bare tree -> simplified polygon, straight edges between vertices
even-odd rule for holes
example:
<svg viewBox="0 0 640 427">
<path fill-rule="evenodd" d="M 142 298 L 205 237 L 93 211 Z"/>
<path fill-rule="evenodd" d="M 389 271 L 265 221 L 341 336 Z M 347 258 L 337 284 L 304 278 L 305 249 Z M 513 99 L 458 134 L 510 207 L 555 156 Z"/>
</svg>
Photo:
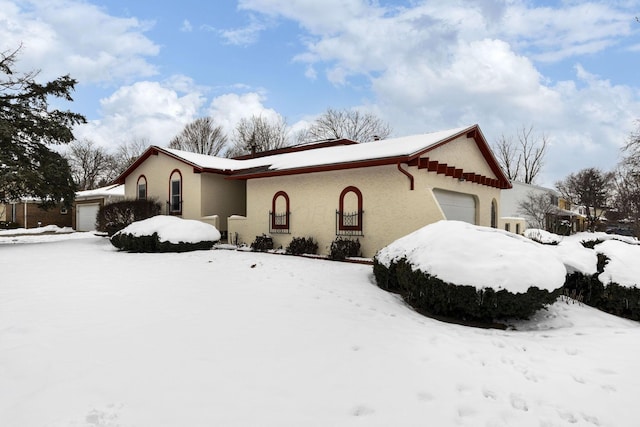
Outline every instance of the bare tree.
<svg viewBox="0 0 640 427">
<path fill-rule="evenodd" d="M 528 223 L 534 228 L 547 230 L 548 220 L 547 220 L 549 216 L 555 214 L 558 210 L 551 194 L 544 192 L 538 192 L 530 191 L 525 198 L 518 203 L 518 211 L 526 218 Z"/>
<path fill-rule="evenodd" d="M 134 163 L 143 152 L 149 147 L 150 143 L 149 138 L 136 138 L 124 141 L 117 147 L 116 152 L 112 157 L 113 159 L 113 167 L 115 175 L 119 175 L 127 169 L 130 165 Z"/>
<path fill-rule="evenodd" d="M 288 144 L 288 130 L 286 122 L 283 118 L 279 117 L 271 121 L 262 116 L 252 116 L 249 118 L 242 118 L 237 125 L 234 132 L 234 145 L 226 153 L 226 157 L 233 157 L 286 147 Z"/>
<path fill-rule="evenodd" d="M 367 142 L 379 139 L 386 139 L 391 133 L 391 129 L 389 125 L 377 116 L 371 113 L 364 113 L 357 110 L 335 110 L 330 108 L 319 117 L 315 121 L 306 132 L 304 139 L 308 141 L 328 140 L 345 138 L 358 142 Z"/>
<path fill-rule="evenodd" d="M 528 127 L 523 126 L 517 131 L 516 138 L 511 137 L 501 136 L 494 145 L 494 149 L 497 155 L 497 160 L 507 176 L 510 180 L 523 182 L 528 184 L 532 184 L 541 171 L 543 166 L 548 144 L 548 139 L 546 135 L 535 135 L 533 126 Z"/>
<path fill-rule="evenodd" d="M 613 192 L 612 201 L 620 219 L 629 220 L 634 224 L 634 232 L 636 236 L 640 235 L 640 174 L 637 170 L 627 167 L 622 163 L 615 173 L 613 185 Z"/>
<path fill-rule="evenodd" d="M 637 127 L 629 136 L 623 150 L 624 155 L 622 163 L 625 168 L 640 171 L 640 120 L 637 120 L 636 123 Z"/>
<path fill-rule="evenodd" d="M 113 169 L 113 158 L 106 150 L 98 146 L 91 140 L 87 139 L 73 141 L 69 146 L 66 153 L 66 157 L 70 166 L 73 179 L 78 189 L 83 190 L 93 189 L 106 184 L 113 180 L 116 175 Z"/>
<path fill-rule="evenodd" d="M 214 156 L 219 154 L 225 147 L 227 143 L 227 138 L 221 125 L 216 126 L 214 120 L 210 117 L 201 117 L 186 125 L 180 133 L 170 141 L 169 148 L 176 149 Z"/>
<path fill-rule="evenodd" d="M 556 188 L 566 200 L 568 200 L 572 205 L 583 206 L 586 208 L 587 223 L 589 230 L 595 231 L 600 219 L 607 209 L 611 194 L 611 186 L 613 178 L 613 174 L 603 172 L 596 168 L 586 168 L 576 173 L 571 174 L 564 179 L 556 183 Z"/>
<path fill-rule="evenodd" d="M 494 150 L 497 156 L 498 162 L 510 181 L 517 181 L 520 175 L 521 158 L 522 154 L 520 153 L 516 144 L 511 137 L 507 137 L 503 134 L 496 142 L 494 145 Z"/>
</svg>

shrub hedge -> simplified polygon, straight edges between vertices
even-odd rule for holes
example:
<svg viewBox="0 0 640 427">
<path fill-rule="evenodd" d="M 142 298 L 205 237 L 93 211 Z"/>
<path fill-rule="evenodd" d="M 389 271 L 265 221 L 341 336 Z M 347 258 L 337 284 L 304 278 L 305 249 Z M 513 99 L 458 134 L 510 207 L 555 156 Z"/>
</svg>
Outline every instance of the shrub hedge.
<svg viewBox="0 0 640 427">
<path fill-rule="evenodd" d="M 329 258 L 333 260 L 343 260 L 349 257 L 360 257 L 361 253 L 360 249 L 361 247 L 360 243 L 358 239 L 353 240 L 348 238 L 338 237 L 331 243 L 330 249 Z"/>
<path fill-rule="evenodd" d="M 590 276 L 575 272 L 568 276 L 564 286 L 564 293 L 569 296 L 588 305 L 611 314 L 634 320 L 640 320 L 640 289 L 636 287 L 628 287 L 622 286 L 616 283 L 603 284 L 598 277 L 604 270 L 605 265 L 609 260 L 604 254 L 598 254 L 597 273 Z"/>
<path fill-rule="evenodd" d="M 294 255 L 311 254 L 316 254 L 318 250 L 318 245 L 316 241 L 311 237 L 306 238 L 304 237 L 294 237 L 286 249 L 286 253 Z"/>
<path fill-rule="evenodd" d="M 117 233 L 110 238 L 111 243 L 117 248 L 124 251 L 140 253 L 184 252 L 198 250 L 210 250 L 216 242 L 210 241 L 203 241 L 195 243 L 187 243 L 183 242 L 177 243 L 165 242 L 161 242 L 157 233 L 155 231 L 152 235 L 136 236 L 129 233 Z"/>
<path fill-rule="evenodd" d="M 431 315 L 447 317 L 467 322 L 482 322 L 490 325 L 497 320 L 527 318 L 540 309 L 549 304 L 554 302 L 561 293 L 561 289 L 551 292 L 534 287 L 530 287 L 526 293 L 515 294 L 505 290 L 495 290 L 490 288 L 478 289 L 472 286 L 461 286 L 445 282 L 438 278 L 418 270 L 413 270 L 411 265 L 404 259 L 394 262 L 388 267 L 384 266 L 374 259 L 374 276 L 379 287 L 400 294 L 407 303 L 419 311 Z"/>
<path fill-rule="evenodd" d="M 257 236 L 250 246 L 254 251 L 259 251 L 263 252 L 274 249 L 274 245 L 272 237 L 264 234 L 263 235 Z"/>
<path fill-rule="evenodd" d="M 97 216 L 97 231 L 106 232 L 110 237 L 116 233 L 132 223 L 161 214 L 161 207 L 160 203 L 154 200 L 149 199 L 147 200 L 125 200 L 104 205 L 99 210 Z"/>
</svg>

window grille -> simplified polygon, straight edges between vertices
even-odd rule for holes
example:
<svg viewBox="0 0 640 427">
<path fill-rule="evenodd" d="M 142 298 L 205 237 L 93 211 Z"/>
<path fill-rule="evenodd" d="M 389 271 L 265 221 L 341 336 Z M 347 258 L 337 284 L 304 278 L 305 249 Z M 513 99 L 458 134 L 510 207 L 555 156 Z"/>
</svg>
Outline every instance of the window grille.
<svg viewBox="0 0 640 427">
<path fill-rule="evenodd" d="M 364 236 L 363 231 L 363 225 L 362 223 L 364 210 L 362 210 L 351 212 L 342 212 L 336 209 L 336 235 L 343 236 Z"/>
<path fill-rule="evenodd" d="M 269 214 L 270 234 L 290 234 L 289 220 L 290 222 L 290 212 L 275 213 L 269 210 Z"/>
</svg>

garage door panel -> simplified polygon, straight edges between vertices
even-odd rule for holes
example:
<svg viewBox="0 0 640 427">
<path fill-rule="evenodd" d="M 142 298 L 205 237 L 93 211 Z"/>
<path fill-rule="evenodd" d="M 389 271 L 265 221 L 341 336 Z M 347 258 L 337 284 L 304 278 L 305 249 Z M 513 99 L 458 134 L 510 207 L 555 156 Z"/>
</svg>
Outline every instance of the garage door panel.
<svg viewBox="0 0 640 427">
<path fill-rule="evenodd" d="M 76 218 L 76 231 L 91 231 L 96 229 L 96 220 L 100 205 L 99 203 L 91 204 L 81 204 L 77 205 Z"/>
<path fill-rule="evenodd" d="M 461 193 L 438 189 L 434 189 L 433 192 L 447 220 L 455 220 L 467 222 L 472 224 L 476 224 L 476 200 L 474 196 L 469 194 Z"/>
</svg>

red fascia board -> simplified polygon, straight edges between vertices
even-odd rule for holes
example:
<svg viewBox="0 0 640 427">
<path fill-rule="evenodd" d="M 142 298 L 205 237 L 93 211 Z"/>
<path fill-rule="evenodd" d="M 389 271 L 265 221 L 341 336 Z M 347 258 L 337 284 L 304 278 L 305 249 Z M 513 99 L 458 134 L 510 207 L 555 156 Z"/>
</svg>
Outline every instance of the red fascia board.
<svg viewBox="0 0 640 427">
<path fill-rule="evenodd" d="M 130 166 L 113 182 L 119 184 L 124 184 L 126 177 L 132 173 L 137 168 L 152 155 L 158 155 L 160 152 L 193 168 L 193 173 L 201 173 L 205 172 L 210 173 L 214 173 L 228 175 L 232 174 L 234 172 L 227 170 L 223 170 L 212 168 L 206 168 L 191 162 L 159 147 L 155 146 L 151 146 Z"/>
<path fill-rule="evenodd" d="M 459 132 L 417 153 L 415 153 L 410 157 L 421 156 L 456 139 L 464 134 L 469 138 L 473 139 L 480 150 L 483 156 L 493 172 L 505 188 L 512 188 L 511 184 L 499 165 L 478 125 L 476 124 Z"/>
</svg>

